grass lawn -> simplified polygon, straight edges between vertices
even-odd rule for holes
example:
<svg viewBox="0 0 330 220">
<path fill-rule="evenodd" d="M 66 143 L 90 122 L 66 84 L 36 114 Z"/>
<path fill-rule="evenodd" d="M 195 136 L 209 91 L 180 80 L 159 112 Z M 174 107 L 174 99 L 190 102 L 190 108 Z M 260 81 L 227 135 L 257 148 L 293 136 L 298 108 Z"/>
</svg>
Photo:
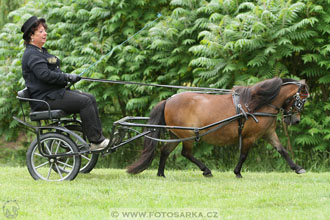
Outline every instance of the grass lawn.
<svg viewBox="0 0 330 220">
<path fill-rule="evenodd" d="M 19 207 L 17 219 L 120 219 L 161 219 L 165 218 L 170 219 L 300 219 L 330 219 L 330 173 L 307 173 L 299 176 L 293 172 L 287 173 L 260 173 L 242 172 L 244 179 L 237 179 L 232 172 L 217 172 L 213 170 L 213 178 L 204 178 L 200 171 L 166 171 L 166 179 L 157 177 L 155 170 L 149 170 L 135 176 L 129 175 L 124 170 L 104 169 L 95 169 L 89 174 L 79 174 L 74 181 L 54 182 L 34 181 L 30 176 L 26 168 L 0 167 L 0 202 L 1 208 L 0 219 L 6 219 L 3 211 L 5 207 L 10 210 L 11 206 L 6 202 L 15 200 Z M 147 213 L 147 217 L 133 217 L 137 213 Z M 133 213 L 133 216 L 125 217 L 125 213 Z"/>
</svg>

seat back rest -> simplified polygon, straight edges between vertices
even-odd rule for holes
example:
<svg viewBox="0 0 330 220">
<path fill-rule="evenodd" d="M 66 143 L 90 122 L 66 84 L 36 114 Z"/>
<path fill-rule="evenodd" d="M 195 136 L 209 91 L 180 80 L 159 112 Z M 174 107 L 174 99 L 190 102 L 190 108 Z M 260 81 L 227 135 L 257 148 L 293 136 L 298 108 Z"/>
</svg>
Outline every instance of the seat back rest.
<svg viewBox="0 0 330 220">
<path fill-rule="evenodd" d="M 43 103 L 47 105 L 49 111 L 50 111 L 50 107 L 48 103 L 46 101 L 39 99 L 35 99 L 31 98 L 31 95 L 29 90 L 26 86 L 25 88 L 19 91 L 18 92 L 16 98 L 17 98 L 22 101 L 36 102 Z"/>
<path fill-rule="evenodd" d="M 23 98 L 30 98 L 30 93 L 27 87 L 25 87 L 25 88 L 19 91 L 18 90 L 18 94 L 17 92 L 18 97 Z"/>
</svg>

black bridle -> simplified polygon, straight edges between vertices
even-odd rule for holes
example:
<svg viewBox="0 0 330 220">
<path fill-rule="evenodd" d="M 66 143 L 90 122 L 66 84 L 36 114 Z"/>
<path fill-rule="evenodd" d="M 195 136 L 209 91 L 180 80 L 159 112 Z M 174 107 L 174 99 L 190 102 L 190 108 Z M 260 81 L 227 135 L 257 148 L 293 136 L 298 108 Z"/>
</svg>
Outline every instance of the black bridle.
<svg viewBox="0 0 330 220">
<path fill-rule="evenodd" d="M 294 114 L 296 113 L 300 113 L 303 110 L 304 106 L 309 94 L 307 85 L 303 84 L 299 82 L 285 82 L 287 83 L 283 83 L 282 86 L 290 84 L 293 84 L 298 86 L 298 90 L 296 94 L 289 98 L 284 102 L 284 104 L 279 110 L 283 111 L 284 118 L 285 117 L 290 117 Z M 286 110 L 288 105 L 291 105 L 289 109 L 290 110 Z"/>
</svg>

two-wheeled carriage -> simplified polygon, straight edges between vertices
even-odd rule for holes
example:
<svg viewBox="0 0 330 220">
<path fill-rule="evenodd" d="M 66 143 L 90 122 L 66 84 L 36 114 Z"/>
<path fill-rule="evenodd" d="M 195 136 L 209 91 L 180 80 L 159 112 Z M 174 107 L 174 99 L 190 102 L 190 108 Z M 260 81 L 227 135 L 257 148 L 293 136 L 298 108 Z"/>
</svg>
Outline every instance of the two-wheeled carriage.
<svg viewBox="0 0 330 220">
<path fill-rule="evenodd" d="M 105 150 L 94 152 L 90 151 L 90 145 L 87 141 L 86 135 L 84 135 L 81 121 L 78 119 L 76 114 L 68 114 L 61 110 L 52 110 L 47 102 L 43 100 L 35 99 L 30 98 L 29 89 L 25 88 L 17 93 L 17 99 L 19 99 L 21 110 L 23 114 L 23 120 L 17 117 L 13 117 L 14 119 L 34 133 L 36 137 L 29 146 L 26 156 L 26 160 L 28 171 L 35 180 L 57 181 L 68 180 L 72 180 L 80 173 L 89 173 L 95 166 L 98 160 L 100 154 L 106 155 L 114 152 L 119 148 L 139 138 L 144 137 L 151 133 L 157 129 L 183 129 L 194 130 L 196 133 L 196 137 L 191 137 L 187 139 L 177 140 L 156 139 L 157 141 L 164 142 L 182 141 L 190 139 L 199 139 L 199 131 L 222 123 L 215 123 L 204 128 L 183 127 L 177 126 L 150 125 L 146 124 L 150 117 L 137 117 L 127 116 L 113 123 L 109 146 Z M 23 102 L 43 102 L 49 109 L 45 111 L 35 111 L 29 113 L 29 120 L 24 110 Z M 128 135 L 128 132 L 135 133 L 135 136 Z M 151 129 L 143 131 L 144 128 L 151 128 Z M 228 119 L 230 122 L 236 118 Z"/>
</svg>

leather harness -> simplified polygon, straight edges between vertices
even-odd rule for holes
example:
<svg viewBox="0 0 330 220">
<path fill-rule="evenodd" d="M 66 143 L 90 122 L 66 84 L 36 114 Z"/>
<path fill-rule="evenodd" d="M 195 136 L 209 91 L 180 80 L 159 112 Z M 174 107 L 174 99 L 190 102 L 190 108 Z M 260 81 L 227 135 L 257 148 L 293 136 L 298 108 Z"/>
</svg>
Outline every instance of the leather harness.
<svg viewBox="0 0 330 220">
<path fill-rule="evenodd" d="M 269 113 L 259 112 L 251 113 L 246 103 L 245 106 L 247 108 L 248 112 L 245 111 L 240 103 L 240 97 L 238 93 L 234 92 L 232 94 L 233 103 L 235 107 L 237 115 L 242 114 L 242 117 L 240 117 L 237 119 L 238 123 L 238 128 L 239 144 L 239 148 L 241 151 L 242 145 L 242 131 L 244 127 L 245 122 L 248 120 L 248 116 L 251 116 L 255 121 L 257 123 L 259 122 L 256 116 L 271 117 L 276 117 L 279 112 L 275 114 L 273 113 Z"/>
</svg>

